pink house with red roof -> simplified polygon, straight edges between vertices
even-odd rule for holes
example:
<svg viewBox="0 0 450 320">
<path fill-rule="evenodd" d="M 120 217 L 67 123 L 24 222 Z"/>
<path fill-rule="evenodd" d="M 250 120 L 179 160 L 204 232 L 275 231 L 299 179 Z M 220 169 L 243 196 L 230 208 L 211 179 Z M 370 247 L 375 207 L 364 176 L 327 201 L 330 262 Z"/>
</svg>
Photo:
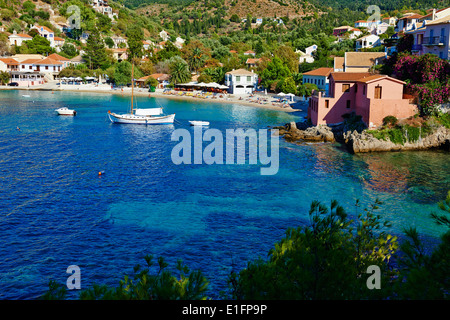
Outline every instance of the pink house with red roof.
<svg viewBox="0 0 450 320">
<path fill-rule="evenodd" d="M 330 124 L 336 124 L 340 123 L 344 120 L 343 115 L 354 112 L 356 115 L 360 115 L 368 127 L 375 127 L 381 125 L 384 117 L 389 116 L 394 116 L 399 119 L 411 117 L 417 113 L 417 105 L 410 103 L 410 99 L 403 94 L 404 82 L 394 78 L 384 75 L 376 75 L 367 73 L 332 72 L 329 77 L 329 95 L 315 91 L 309 102 L 308 113 L 308 118 L 312 121 L 313 125 Z"/>
</svg>

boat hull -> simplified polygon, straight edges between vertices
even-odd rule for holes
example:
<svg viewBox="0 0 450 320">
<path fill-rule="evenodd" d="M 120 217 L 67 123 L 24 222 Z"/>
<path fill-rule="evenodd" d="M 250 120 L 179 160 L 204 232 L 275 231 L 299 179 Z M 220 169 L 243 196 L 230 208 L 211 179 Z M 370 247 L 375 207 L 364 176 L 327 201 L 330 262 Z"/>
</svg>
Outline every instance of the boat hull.
<svg viewBox="0 0 450 320">
<path fill-rule="evenodd" d="M 121 124 L 140 124 L 144 125 L 163 124 L 173 124 L 175 116 L 175 114 L 168 115 L 162 116 L 139 116 L 130 114 L 120 115 L 113 113 L 108 113 L 108 116 L 111 122 Z"/>
<path fill-rule="evenodd" d="M 65 109 L 56 109 L 58 110 L 54 110 L 59 114 L 57 115 L 66 116 L 74 116 L 76 115 L 76 111 L 75 110 Z"/>
</svg>

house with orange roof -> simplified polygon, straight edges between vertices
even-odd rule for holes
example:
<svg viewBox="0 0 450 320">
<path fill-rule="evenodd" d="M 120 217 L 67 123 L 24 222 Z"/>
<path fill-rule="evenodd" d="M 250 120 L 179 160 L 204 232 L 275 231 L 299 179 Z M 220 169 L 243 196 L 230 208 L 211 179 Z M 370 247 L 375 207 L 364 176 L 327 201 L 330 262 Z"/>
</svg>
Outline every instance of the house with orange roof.
<svg viewBox="0 0 450 320">
<path fill-rule="evenodd" d="M 333 35 L 337 37 L 341 40 L 343 38 L 355 39 L 355 38 L 359 37 L 362 33 L 363 32 L 359 29 L 349 26 L 339 26 L 341 27 L 334 28 L 333 31 Z"/>
<path fill-rule="evenodd" d="M 320 68 L 307 72 L 303 73 L 303 84 L 310 83 L 308 84 L 313 84 L 317 86 L 319 90 L 324 91 L 328 94 L 329 85 L 328 76 L 333 72 L 333 68 L 329 68 L 323 67 L 324 68 Z"/>
<path fill-rule="evenodd" d="M 114 59 L 120 62 L 127 59 L 128 58 L 127 49 L 125 48 L 116 48 L 114 49 L 110 49 L 112 52 Z"/>
<path fill-rule="evenodd" d="M 329 76 L 329 95 L 319 91 L 314 91 L 312 96 L 309 101 L 308 112 L 308 117 L 311 121 L 313 125 L 332 124 L 342 123 L 346 114 L 354 113 L 361 116 L 363 121 L 370 129 L 381 125 L 383 120 L 387 116 L 394 116 L 399 119 L 406 118 L 413 116 L 418 112 L 417 105 L 411 104 L 409 99 L 404 94 L 404 82 L 386 75 L 374 74 L 366 72 L 353 73 L 347 72 L 332 72 Z"/>
<path fill-rule="evenodd" d="M 54 43 L 55 47 L 62 47 L 64 45 L 65 41 L 65 39 L 58 37 L 55 36 L 54 39 Z"/>
<path fill-rule="evenodd" d="M 32 40 L 32 37 L 26 34 L 20 33 L 18 33 L 14 30 L 13 34 L 9 35 L 8 40 L 9 38 L 9 44 L 12 46 L 21 46 L 24 41 L 28 41 Z"/>
<path fill-rule="evenodd" d="M 19 69 L 19 62 L 16 60 L 12 58 L 0 58 L 0 71 L 9 72 L 18 71 Z"/>
<path fill-rule="evenodd" d="M 49 54 L 48 58 L 58 61 L 61 63 L 62 63 L 62 69 L 63 69 L 69 66 L 70 62 L 70 59 L 67 58 L 60 55 L 56 53 L 54 53 L 50 55 Z"/>
<path fill-rule="evenodd" d="M 245 63 L 246 63 L 248 69 L 256 67 L 258 63 L 260 63 L 262 61 L 261 58 L 248 58 Z"/>
<path fill-rule="evenodd" d="M 248 55 L 255 56 L 256 54 L 254 51 L 250 50 L 247 51 L 246 52 L 245 50 L 244 55 Z"/>
<path fill-rule="evenodd" d="M 169 86 L 170 75 L 168 74 L 160 73 L 156 73 L 148 76 L 145 76 L 136 80 L 137 87 L 138 86 L 142 88 L 145 87 L 145 84 L 149 78 L 153 78 L 158 81 L 158 87 L 156 88 L 165 88 L 168 84 Z"/>
<path fill-rule="evenodd" d="M 39 35 L 45 38 L 50 42 L 50 46 L 53 47 L 55 47 L 55 38 L 53 30 L 45 26 L 41 26 L 37 25 L 29 29 L 32 30 L 38 30 L 36 31 L 40 34 Z"/>
</svg>

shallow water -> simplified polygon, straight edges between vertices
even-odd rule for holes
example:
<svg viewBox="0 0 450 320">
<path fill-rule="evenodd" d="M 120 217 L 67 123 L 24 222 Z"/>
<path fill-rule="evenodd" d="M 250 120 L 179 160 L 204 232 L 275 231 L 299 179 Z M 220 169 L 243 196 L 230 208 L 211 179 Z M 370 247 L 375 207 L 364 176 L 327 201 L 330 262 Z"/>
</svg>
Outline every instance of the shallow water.
<svg viewBox="0 0 450 320">
<path fill-rule="evenodd" d="M 193 103 L 163 99 L 156 100 L 165 108 L 165 113 L 176 113 L 177 124 L 157 126 L 112 125 L 106 117 L 106 111 L 125 112 L 128 107 L 129 97 L 85 93 L 29 92 L 30 98 L 21 97 L 24 91 L 0 91 L 0 299 L 34 299 L 46 291 L 50 278 L 65 285 L 67 266 L 75 264 L 81 267 L 82 289 L 94 283 L 114 285 L 148 254 L 166 257 L 173 268 L 177 259 L 182 259 L 192 269 L 201 269 L 210 281 L 210 297 L 218 298 L 218 291 L 225 289 L 227 276 L 233 267 L 239 270 L 257 256 L 266 257 L 268 251 L 284 234 L 287 227 L 306 223 L 308 209 L 314 199 L 328 204 L 334 198 L 352 214 L 356 214 L 355 201 L 359 198 L 364 208 L 378 199 L 384 202 L 378 212 L 393 223 L 391 233 L 401 234 L 404 227 L 416 226 L 425 239 L 435 242 L 444 230 L 429 219 L 430 211 L 437 211 L 436 202 L 444 199 L 450 187 L 450 168 L 449 153 L 441 151 L 352 155 L 334 144 L 291 144 L 280 140 L 280 169 L 274 176 L 260 176 L 260 165 L 174 165 L 171 160 L 171 149 L 178 143 L 170 140 L 173 129 L 182 128 L 193 131 L 187 120 L 205 120 L 211 123 L 210 127 L 222 130 L 240 128 L 259 129 L 301 120 L 305 112 L 291 114 L 245 106 L 203 102 Z M 66 105 L 77 110 L 77 117 L 58 117 L 53 109 Z M 157 107 L 155 99 L 137 98 L 139 107 Z"/>
</svg>

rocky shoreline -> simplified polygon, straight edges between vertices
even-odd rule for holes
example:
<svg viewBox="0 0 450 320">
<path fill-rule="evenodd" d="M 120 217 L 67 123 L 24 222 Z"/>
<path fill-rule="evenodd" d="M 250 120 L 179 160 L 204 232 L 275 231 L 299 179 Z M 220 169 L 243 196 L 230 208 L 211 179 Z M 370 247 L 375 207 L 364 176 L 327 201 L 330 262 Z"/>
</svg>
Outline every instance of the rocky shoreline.
<svg viewBox="0 0 450 320">
<path fill-rule="evenodd" d="M 450 129 L 446 128 L 442 126 L 438 128 L 432 133 L 425 137 L 415 142 L 406 142 L 403 144 L 397 144 L 390 141 L 389 139 L 385 140 L 378 139 L 363 130 L 350 130 L 345 123 L 338 126 L 330 127 L 325 125 L 313 126 L 309 125 L 305 122 L 298 123 L 292 122 L 282 126 L 273 128 L 278 130 L 279 136 L 283 136 L 286 141 L 295 143 L 310 142 L 339 142 L 347 147 L 348 151 L 352 153 L 382 152 L 391 151 L 406 151 L 417 150 L 442 149 L 450 151 Z"/>
</svg>

